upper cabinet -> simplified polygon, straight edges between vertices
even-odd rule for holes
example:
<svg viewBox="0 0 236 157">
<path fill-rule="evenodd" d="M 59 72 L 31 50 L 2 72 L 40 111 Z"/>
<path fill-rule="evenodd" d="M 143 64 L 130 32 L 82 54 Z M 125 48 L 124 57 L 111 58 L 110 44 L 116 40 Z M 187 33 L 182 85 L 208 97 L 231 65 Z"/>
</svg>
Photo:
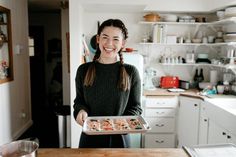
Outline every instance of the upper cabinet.
<svg viewBox="0 0 236 157">
<path fill-rule="evenodd" d="M 1 6 L 0 7 L 0 84 L 14 80 L 13 79 L 13 71 L 12 48 L 12 44 L 11 25 L 11 15 L 10 10 Z"/>
</svg>

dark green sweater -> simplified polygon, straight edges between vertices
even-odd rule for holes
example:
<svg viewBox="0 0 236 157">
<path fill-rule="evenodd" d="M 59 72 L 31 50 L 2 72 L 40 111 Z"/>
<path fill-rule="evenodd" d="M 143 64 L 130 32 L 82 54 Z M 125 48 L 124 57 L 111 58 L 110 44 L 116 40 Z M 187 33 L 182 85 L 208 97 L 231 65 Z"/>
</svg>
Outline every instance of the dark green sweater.
<svg viewBox="0 0 236 157">
<path fill-rule="evenodd" d="M 76 81 L 76 97 L 74 101 L 74 115 L 75 119 L 80 110 L 83 109 L 87 112 L 89 116 L 110 116 L 133 115 L 139 115 L 142 113 L 141 104 L 141 83 L 138 71 L 133 65 L 125 64 L 126 70 L 130 77 L 131 81 L 131 86 L 130 90 L 124 92 L 120 89 L 117 88 L 118 81 L 119 77 L 120 65 L 120 61 L 112 64 L 103 64 L 96 62 L 96 73 L 95 80 L 92 87 L 85 87 L 83 84 L 85 75 L 90 64 L 93 64 L 90 62 L 81 65 L 78 69 L 75 81 Z"/>
</svg>

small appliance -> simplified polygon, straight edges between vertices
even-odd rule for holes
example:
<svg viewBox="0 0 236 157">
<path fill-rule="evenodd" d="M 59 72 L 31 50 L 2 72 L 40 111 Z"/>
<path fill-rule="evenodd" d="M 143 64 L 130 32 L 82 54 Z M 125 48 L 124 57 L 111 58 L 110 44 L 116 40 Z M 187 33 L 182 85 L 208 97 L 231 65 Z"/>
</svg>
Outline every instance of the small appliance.
<svg viewBox="0 0 236 157">
<path fill-rule="evenodd" d="M 162 76 L 160 82 L 160 87 L 163 88 L 178 88 L 179 86 L 179 78 L 176 76 Z"/>
</svg>

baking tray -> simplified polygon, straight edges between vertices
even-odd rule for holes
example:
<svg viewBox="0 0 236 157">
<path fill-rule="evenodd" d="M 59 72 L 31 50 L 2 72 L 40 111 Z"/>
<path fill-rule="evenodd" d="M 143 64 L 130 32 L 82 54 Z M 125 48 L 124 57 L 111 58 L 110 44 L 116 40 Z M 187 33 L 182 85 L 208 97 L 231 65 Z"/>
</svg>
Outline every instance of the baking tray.
<svg viewBox="0 0 236 157">
<path fill-rule="evenodd" d="M 183 149 L 187 152 L 190 157 L 236 157 L 236 145 L 229 143 L 225 143 L 227 144 L 214 144 L 204 145 L 200 145 L 189 147 L 183 146 Z"/>
<path fill-rule="evenodd" d="M 97 116 L 95 117 L 88 117 L 85 121 L 83 127 L 83 132 L 89 135 L 99 135 L 114 134 L 118 134 L 137 133 L 143 133 L 151 129 L 148 124 L 143 118 L 142 116 Z"/>
</svg>

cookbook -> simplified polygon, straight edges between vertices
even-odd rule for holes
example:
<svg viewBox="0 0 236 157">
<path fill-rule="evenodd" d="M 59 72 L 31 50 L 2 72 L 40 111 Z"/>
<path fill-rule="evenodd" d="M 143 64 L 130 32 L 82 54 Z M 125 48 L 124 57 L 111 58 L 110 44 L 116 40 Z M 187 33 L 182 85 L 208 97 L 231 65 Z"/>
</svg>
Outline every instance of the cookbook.
<svg viewBox="0 0 236 157">
<path fill-rule="evenodd" d="M 142 116 L 97 116 L 95 117 L 88 117 L 85 121 L 83 127 L 83 132 L 89 135 L 99 135 L 114 134 L 118 134 L 137 133 L 143 133 L 151 129 L 148 124 L 143 118 Z"/>
</svg>

